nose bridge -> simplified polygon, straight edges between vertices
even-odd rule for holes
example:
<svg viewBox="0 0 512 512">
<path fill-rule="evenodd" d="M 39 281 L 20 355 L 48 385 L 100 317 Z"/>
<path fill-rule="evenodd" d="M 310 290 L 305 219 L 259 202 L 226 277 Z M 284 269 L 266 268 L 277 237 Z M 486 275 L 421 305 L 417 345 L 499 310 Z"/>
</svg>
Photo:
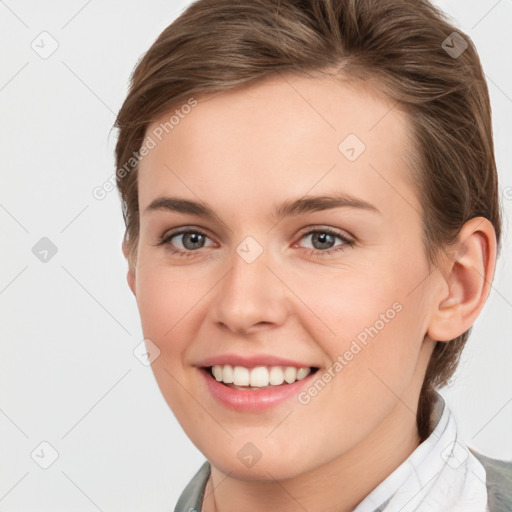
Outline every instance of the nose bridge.
<svg viewBox="0 0 512 512">
<path fill-rule="evenodd" d="M 215 320 L 225 325 L 235 332 L 244 332 L 259 324 L 279 324 L 284 321 L 287 313 L 287 300 L 283 284 L 269 268 L 272 264 L 270 252 L 255 237 L 248 236 L 234 248 L 229 261 L 230 269 L 220 284 L 214 302 Z"/>
</svg>

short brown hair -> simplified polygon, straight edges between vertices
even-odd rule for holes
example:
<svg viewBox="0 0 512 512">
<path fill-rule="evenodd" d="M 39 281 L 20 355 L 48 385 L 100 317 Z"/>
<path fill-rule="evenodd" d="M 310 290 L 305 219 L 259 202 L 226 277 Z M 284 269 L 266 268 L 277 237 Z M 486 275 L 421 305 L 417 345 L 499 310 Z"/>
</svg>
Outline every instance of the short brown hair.
<svg viewBox="0 0 512 512">
<path fill-rule="evenodd" d="M 119 132 L 116 150 L 117 182 L 122 201 L 130 266 L 135 266 L 139 231 L 139 215 L 136 154 L 141 147 L 149 124 L 191 98 L 223 92 L 281 72 L 310 76 L 312 72 L 322 73 L 336 69 L 341 76 L 374 84 L 407 114 L 415 147 L 410 169 L 421 201 L 425 250 L 430 264 L 435 266 L 441 252 L 456 241 L 464 222 L 479 215 L 493 223 L 500 248 L 501 218 L 493 143 L 489 94 L 478 55 L 470 38 L 449 23 L 444 14 L 424 0 L 238 0 L 197 0 L 163 31 L 135 68 L 127 97 L 120 110 L 115 125 Z M 418 405 L 417 424 L 421 440 L 430 433 L 429 419 L 434 389 L 448 384 L 458 364 L 461 352 L 470 333 L 471 329 L 449 342 L 437 342 L 427 369 Z"/>
</svg>

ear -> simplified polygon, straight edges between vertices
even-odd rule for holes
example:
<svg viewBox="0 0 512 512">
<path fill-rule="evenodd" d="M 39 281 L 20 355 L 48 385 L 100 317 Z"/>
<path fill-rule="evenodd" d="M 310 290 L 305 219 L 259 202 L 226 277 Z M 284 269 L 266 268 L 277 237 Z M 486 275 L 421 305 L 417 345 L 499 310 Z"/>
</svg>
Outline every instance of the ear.
<svg viewBox="0 0 512 512">
<path fill-rule="evenodd" d="M 494 227 L 490 221 L 482 217 L 475 217 L 464 224 L 454 248 L 454 253 L 447 253 L 440 269 L 449 292 L 446 295 L 446 286 L 438 293 L 436 308 L 432 316 L 427 334 L 431 339 L 439 341 L 449 341 L 461 335 L 472 326 L 482 309 L 489 294 L 495 270 L 497 245 Z"/>
<path fill-rule="evenodd" d="M 129 267 L 127 274 L 127 282 L 129 287 L 134 295 L 136 297 L 136 288 L 135 271 L 130 260 L 129 250 L 128 245 L 125 239 L 123 239 L 122 246 L 122 251 L 127 261 L 128 261 Z"/>
</svg>

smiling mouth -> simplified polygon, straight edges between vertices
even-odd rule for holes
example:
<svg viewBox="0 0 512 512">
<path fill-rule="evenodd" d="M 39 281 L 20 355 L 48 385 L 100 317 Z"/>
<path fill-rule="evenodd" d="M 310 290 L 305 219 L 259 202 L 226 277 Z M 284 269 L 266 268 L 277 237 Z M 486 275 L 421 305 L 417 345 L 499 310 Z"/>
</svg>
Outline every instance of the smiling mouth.
<svg viewBox="0 0 512 512">
<path fill-rule="evenodd" d="M 215 365 L 203 368 L 211 378 L 231 389 L 244 390 L 250 390 L 254 391 L 275 388 L 289 385 L 301 380 L 319 370 L 317 367 L 306 367 L 298 368 L 291 366 L 258 366 L 251 368 L 241 366 L 221 365 Z"/>
</svg>

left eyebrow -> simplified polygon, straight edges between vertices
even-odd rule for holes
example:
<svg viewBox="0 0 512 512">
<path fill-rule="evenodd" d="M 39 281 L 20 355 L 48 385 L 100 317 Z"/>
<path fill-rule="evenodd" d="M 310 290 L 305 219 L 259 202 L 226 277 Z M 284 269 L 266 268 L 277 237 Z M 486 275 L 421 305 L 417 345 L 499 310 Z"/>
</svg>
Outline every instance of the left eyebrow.
<svg viewBox="0 0 512 512">
<path fill-rule="evenodd" d="M 339 193 L 337 194 L 328 196 L 324 195 L 320 196 L 305 196 L 298 199 L 286 201 L 275 208 L 273 216 L 281 217 L 290 216 L 336 208 L 355 208 L 365 210 L 379 214 L 382 214 L 377 207 L 368 202 L 345 193 Z"/>
<path fill-rule="evenodd" d="M 272 217 L 275 218 L 300 215 L 305 213 L 337 208 L 355 208 L 381 214 L 378 208 L 368 202 L 345 193 L 339 193 L 339 194 L 327 196 L 305 196 L 298 199 L 288 200 L 274 207 Z M 193 215 L 200 217 L 211 218 L 218 218 L 214 211 L 205 203 L 195 201 L 176 197 L 158 197 L 151 202 L 144 210 L 144 214 L 153 211 L 164 210 Z"/>
</svg>

